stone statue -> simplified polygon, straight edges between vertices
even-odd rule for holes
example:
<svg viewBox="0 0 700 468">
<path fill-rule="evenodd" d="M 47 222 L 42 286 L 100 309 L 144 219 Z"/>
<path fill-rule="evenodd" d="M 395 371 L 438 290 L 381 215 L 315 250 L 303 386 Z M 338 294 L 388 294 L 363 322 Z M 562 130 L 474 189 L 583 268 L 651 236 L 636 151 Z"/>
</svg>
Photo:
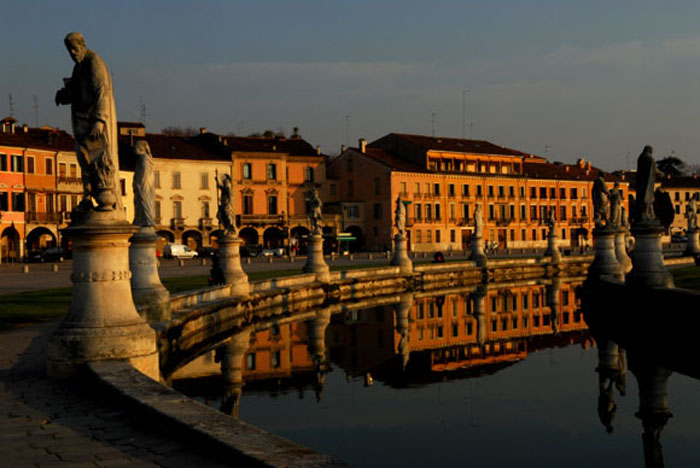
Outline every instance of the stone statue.
<svg viewBox="0 0 700 468">
<path fill-rule="evenodd" d="M 483 217 L 481 204 L 477 204 L 474 213 L 474 219 L 475 229 L 474 233 L 475 237 L 479 238 L 483 237 Z"/>
<path fill-rule="evenodd" d="M 636 197 L 635 220 L 640 223 L 647 224 L 655 220 L 654 203 L 655 198 L 654 191 L 654 186 L 657 168 L 653 156 L 653 147 L 646 145 L 637 160 L 636 189 Z"/>
<path fill-rule="evenodd" d="M 686 216 L 688 223 L 688 232 L 696 231 L 698 227 L 697 222 L 697 207 L 698 193 L 695 193 L 690 199 L 686 208 Z"/>
<path fill-rule="evenodd" d="M 152 156 L 149 145 L 146 140 L 140 140 L 135 143 L 134 150 L 136 157 L 136 162 L 133 182 L 134 204 L 134 217 L 133 224 L 138 226 L 149 227 L 155 225 L 154 216 L 154 199 L 155 193 L 154 189 L 153 164 Z"/>
<path fill-rule="evenodd" d="M 609 219 L 609 205 L 610 207 L 609 199 L 610 195 L 604 179 L 604 173 L 599 170 L 599 174 L 593 185 L 592 194 L 594 209 L 594 222 L 596 228 L 601 228 L 608 225 Z"/>
<path fill-rule="evenodd" d="M 123 214 L 118 178 L 119 168 L 117 142 L 117 124 L 111 76 L 105 64 L 97 54 L 86 47 L 84 38 L 81 33 L 73 32 L 65 37 L 64 42 L 70 56 L 75 63 L 71 78 L 64 80 L 64 87 L 56 93 L 55 100 L 57 105 L 71 105 L 71 117 L 73 133 L 76 141 L 77 158 L 81 168 L 84 197 L 79 206 L 79 212 L 87 212 L 93 209 L 92 199 L 96 201 L 100 211 L 116 210 Z"/>
<path fill-rule="evenodd" d="M 618 228 L 622 226 L 622 192 L 619 187 L 619 183 L 615 181 L 613 189 L 609 191 L 610 209 L 610 223 L 612 227 Z"/>
<path fill-rule="evenodd" d="M 322 201 L 316 188 L 315 187 L 308 193 L 307 204 L 307 210 L 309 222 L 313 233 L 321 233 L 322 211 Z"/>
<path fill-rule="evenodd" d="M 550 207 L 548 215 L 547 224 L 550 230 L 550 231 L 555 228 L 556 224 L 555 208 L 554 207 Z"/>
<path fill-rule="evenodd" d="M 402 201 L 400 196 L 396 199 L 395 218 L 395 223 L 400 235 L 404 235 L 405 231 L 406 221 L 406 209 L 405 205 Z"/>
<path fill-rule="evenodd" d="M 237 233 L 235 218 L 235 213 L 232 183 L 230 174 L 223 174 L 220 182 L 217 175 L 216 179 L 217 187 L 219 191 L 219 204 L 217 212 L 217 218 L 226 235 L 236 235 Z"/>
</svg>

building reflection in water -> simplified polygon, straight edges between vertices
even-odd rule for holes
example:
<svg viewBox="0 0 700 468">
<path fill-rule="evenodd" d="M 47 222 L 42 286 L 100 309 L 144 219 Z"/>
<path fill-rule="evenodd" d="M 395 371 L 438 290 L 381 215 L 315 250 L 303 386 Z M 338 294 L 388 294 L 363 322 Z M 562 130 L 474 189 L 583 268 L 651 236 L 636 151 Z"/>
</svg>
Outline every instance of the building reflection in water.
<svg viewBox="0 0 700 468">
<path fill-rule="evenodd" d="M 247 328 L 233 335 L 216 349 L 192 361 L 173 374 L 174 385 L 189 394 L 220 394 L 221 410 L 238 418 L 242 392 L 268 392 L 273 395 L 295 389 L 303 399 L 306 390 L 311 390 L 319 402 L 323 395 L 326 374 L 334 363 L 345 372 L 349 380 L 360 379 L 367 386 L 378 380 L 395 387 L 493 373 L 525 358 L 529 351 L 587 340 L 587 328 L 577 308 L 575 290 L 582 282 L 581 281 L 545 280 L 484 285 L 456 290 L 440 296 L 431 296 L 425 293 L 406 293 L 396 297 L 390 304 L 359 310 L 329 307 L 273 323 Z"/>
</svg>

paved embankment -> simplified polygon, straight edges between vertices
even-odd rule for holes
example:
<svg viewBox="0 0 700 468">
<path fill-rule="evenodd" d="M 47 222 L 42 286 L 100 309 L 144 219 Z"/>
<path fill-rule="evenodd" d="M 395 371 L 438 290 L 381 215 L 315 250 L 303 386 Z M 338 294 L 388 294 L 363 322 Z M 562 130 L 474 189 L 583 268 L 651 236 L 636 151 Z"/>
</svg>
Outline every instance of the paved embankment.
<svg viewBox="0 0 700 468">
<path fill-rule="evenodd" d="M 53 323 L 29 327 L 0 334 L 0 442 L 0 467 L 115 467 L 119 466 L 140 467 L 205 467 L 226 466 L 189 440 L 181 440 L 182 435 L 167 427 L 153 427 L 147 416 L 122 408 L 116 403 L 100 396 L 102 392 L 84 383 L 76 384 L 48 379 L 44 372 L 47 336 L 57 324 Z"/>
</svg>

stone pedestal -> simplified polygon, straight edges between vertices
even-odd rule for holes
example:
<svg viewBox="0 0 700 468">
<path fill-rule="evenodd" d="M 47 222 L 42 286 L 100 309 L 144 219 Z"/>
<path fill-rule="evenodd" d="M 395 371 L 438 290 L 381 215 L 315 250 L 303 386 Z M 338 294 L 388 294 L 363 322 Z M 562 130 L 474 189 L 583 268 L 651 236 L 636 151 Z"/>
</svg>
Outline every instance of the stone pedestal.
<svg viewBox="0 0 700 468">
<path fill-rule="evenodd" d="M 615 240 L 616 230 L 604 228 L 595 228 L 593 232 L 594 242 L 594 250 L 595 254 L 593 262 L 589 268 L 588 273 L 588 278 L 599 278 L 621 280 L 625 279 L 621 267 L 617 259 L 615 249 Z"/>
<path fill-rule="evenodd" d="M 559 332 L 560 326 L 560 295 L 562 280 L 559 278 L 552 278 L 551 284 L 545 285 L 546 292 L 547 304 L 550 308 L 550 317 L 552 325 L 552 329 L 555 334 Z"/>
<path fill-rule="evenodd" d="M 132 298 L 128 257 L 129 244 L 128 240 L 137 229 L 124 221 L 114 221 L 112 212 L 102 212 L 94 211 L 87 214 L 80 224 L 63 230 L 63 235 L 71 238 L 73 249 L 72 298 L 69 314 L 50 338 L 48 346 L 47 374 L 52 377 L 66 378 L 79 376 L 83 373 L 88 362 L 107 360 L 122 360 L 130 362 L 135 368 L 154 379 L 159 379 L 159 371 L 155 332 L 137 312 Z"/>
<path fill-rule="evenodd" d="M 558 248 L 558 241 L 559 237 L 556 233 L 556 227 L 549 228 L 548 239 L 548 243 L 546 251 L 545 251 L 543 256 L 551 258 L 551 263 L 560 263 L 561 259 L 561 254 Z"/>
<path fill-rule="evenodd" d="M 395 235 L 394 240 L 394 252 L 390 262 L 391 266 L 400 266 L 400 272 L 404 274 L 409 274 L 413 273 L 413 264 L 408 255 L 407 240 L 406 235 L 400 233 Z"/>
<path fill-rule="evenodd" d="M 626 241 L 627 233 L 626 229 L 622 228 L 615 235 L 615 251 L 616 257 L 621 268 L 623 273 L 626 274 L 632 269 L 632 262 L 631 258 L 627 255 L 627 245 Z"/>
<path fill-rule="evenodd" d="M 487 262 L 487 258 L 484 252 L 484 241 L 482 236 L 478 236 L 472 235 L 470 244 L 471 248 L 471 252 L 469 258 L 469 260 L 475 261 L 478 266 L 485 266 Z"/>
<path fill-rule="evenodd" d="M 221 355 L 221 370 L 222 376 L 226 384 L 225 394 L 221 406 L 221 411 L 238 419 L 240 403 L 243 385 L 243 362 L 244 356 L 250 345 L 250 338 L 251 334 L 250 329 L 246 329 L 233 335 L 230 340 L 219 348 Z"/>
<path fill-rule="evenodd" d="M 242 242 L 237 236 L 229 235 L 224 235 L 218 240 L 219 246 L 219 253 L 218 258 L 219 266 L 226 284 L 231 286 L 231 292 L 232 296 L 247 296 L 250 292 L 250 287 L 248 278 L 241 266 L 240 253 L 240 245 Z"/>
<path fill-rule="evenodd" d="M 652 225 L 650 226 L 633 226 L 631 231 L 635 239 L 635 248 L 633 254 L 633 268 L 627 275 L 626 280 L 626 284 L 639 287 L 673 287 L 673 282 L 671 274 L 669 273 L 664 264 L 661 246 L 661 239 L 663 232 L 662 227 Z"/>
<path fill-rule="evenodd" d="M 699 233 L 698 229 L 687 230 L 687 246 L 684 255 L 689 256 L 697 256 L 700 252 L 699 237 Z"/>
<path fill-rule="evenodd" d="M 153 227 L 141 227 L 138 232 L 129 239 L 131 243 L 129 250 L 129 265 L 131 272 L 131 289 L 134 302 L 138 307 L 143 307 L 142 316 L 148 321 L 164 321 L 170 319 L 170 292 L 162 285 L 159 275 L 156 254 L 156 243 L 158 238 Z"/>
<path fill-rule="evenodd" d="M 321 232 L 315 232 L 311 235 L 308 247 L 308 256 L 302 270 L 305 273 L 312 273 L 316 274 L 317 280 L 323 282 L 328 282 L 330 279 L 330 271 L 329 267 L 326 263 L 323 254 L 323 238 Z"/>
</svg>

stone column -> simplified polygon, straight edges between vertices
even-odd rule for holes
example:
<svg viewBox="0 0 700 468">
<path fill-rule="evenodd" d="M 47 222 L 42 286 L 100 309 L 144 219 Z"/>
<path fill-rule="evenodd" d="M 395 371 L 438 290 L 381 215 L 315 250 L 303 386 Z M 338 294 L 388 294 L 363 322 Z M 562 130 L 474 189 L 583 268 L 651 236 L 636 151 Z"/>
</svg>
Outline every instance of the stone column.
<svg viewBox="0 0 700 468">
<path fill-rule="evenodd" d="M 243 360 L 246 352 L 250 345 L 250 337 L 251 333 L 250 329 L 246 329 L 233 335 L 229 341 L 222 345 L 221 370 L 222 376 L 227 385 L 224 398 L 221 405 L 221 411 L 232 416 L 237 419 L 239 414 L 240 399 L 242 394 L 243 382 Z"/>
<path fill-rule="evenodd" d="M 395 314 L 396 332 L 400 334 L 400 339 L 397 350 L 401 357 L 402 361 L 402 369 L 405 370 L 410 357 L 410 311 L 414 301 L 413 293 L 405 293 L 400 296 L 400 302 L 393 306 Z"/>
<path fill-rule="evenodd" d="M 486 332 L 485 309 L 485 299 L 488 291 L 487 286 L 479 286 L 472 294 L 474 302 L 474 306 L 473 313 L 477 322 L 476 332 L 477 336 L 477 344 L 481 347 L 483 347 L 485 343 Z"/>
<path fill-rule="evenodd" d="M 558 246 L 558 241 L 559 237 L 556 232 L 556 226 L 552 225 L 549 229 L 548 236 L 548 245 L 546 250 L 543 255 L 551 258 L 551 263 L 558 264 L 561 260 L 561 255 Z"/>
<path fill-rule="evenodd" d="M 640 287 L 673 287 L 673 282 L 672 277 L 664 265 L 661 241 L 663 230 L 659 225 L 645 224 L 647 225 L 633 225 L 632 230 L 632 234 L 635 238 L 635 248 L 633 254 L 633 268 L 627 275 L 626 280 L 626 284 Z"/>
<path fill-rule="evenodd" d="M 684 255 L 689 256 L 697 256 L 700 252 L 699 237 L 699 233 L 697 228 L 693 229 L 688 229 L 686 234 L 687 236 L 687 246 L 685 250 Z"/>
<path fill-rule="evenodd" d="M 321 401 L 322 396 L 325 386 L 325 376 L 329 369 L 329 362 L 326 355 L 327 351 L 325 339 L 326 331 L 331 319 L 331 308 L 325 308 L 318 311 L 315 318 L 306 321 L 308 340 L 308 348 L 309 354 L 313 360 L 316 372 L 316 381 L 314 387 L 317 401 Z"/>
<path fill-rule="evenodd" d="M 408 255 L 407 242 L 407 238 L 405 234 L 399 233 L 394 236 L 394 252 L 389 265 L 395 266 L 399 266 L 402 274 L 413 274 L 413 264 Z"/>
<path fill-rule="evenodd" d="M 471 251 L 469 259 L 476 262 L 477 266 L 485 266 L 487 262 L 487 258 L 484 252 L 484 243 L 483 236 L 472 234 L 470 243 Z"/>
<path fill-rule="evenodd" d="M 588 278 L 600 278 L 620 280 L 624 280 L 624 275 L 621 267 L 617 259 L 615 249 L 615 240 L 616 230 L 604 227 L 597 227 L 593 230 L 594 246 L 594 250 L 595 254 L 593 262 L 589 267 L 588 274 Z"/>
<path fill-rule="evenodd" d="M 155 254 L 156 244 L 158 238 L 153 227 L 140 227 L 138 232 L 129 239 L 131 243 L 129 250 L 129 265 L 131 272 L 131 288 L 134 301 L 137 306 L 143 307 L 142 316 L 149 321 L 164 321 L 170 319 L 170 292 L 162 285 L 159 275 L 157 264 L 157 259 Z"/>
<path fill-rule="evenodd" d="M 74 256 L 72 279 L 73 284 L 71 305 L 68 315 L 51 337 L 48 346 L 47 372 L 49 376 L 63 378 L 79 376 L 87 363 L 104 360 L 122 360 L 130 362 L 135 368 L 154 379 L 159 379 L 159 370 L 155 331 L 139 316 L 133 301 L 130 282 L 131 274 L 129 269 L 128 240 L 138 228 L 123 221 L 115 221 L 111 212 L 94 211 L 87 214 L 81 223 L 63 230 L 63 234 L 72 240 Z"/>
<path fill-rule="evenodd" d="M 330 280 L 330 271 L 329 267 L 326 263 L 323 254 L 323 238 L 321 232 L 314 232 L 310 237 L 308 248 L 308 256 L 302 270 L 305 273 L 315 273 L 318 281 L 327 282 Z"/>
<path fill-rule="evenodd" d="M 623 273 L 626 274 L 632 269 L 632 262 L 631 258 L 627 255 L 627 247 L 626 240 L 628 232 L 624 227 L 615 233 L 615 254 Z"/>
<path fill-rule="evenodd" d="M 250 292 L 250 287 L 248 278 L 242 268 L 240 258 L 240 245 L 242 242 L 238 237 L 230 234 L 225 234 L 218 240 L 219 246 L 219 253 L 218 258 L 219 266 L 226 284 L 231 286 L 231 296 L 247 296 Z"/>
</svg>

